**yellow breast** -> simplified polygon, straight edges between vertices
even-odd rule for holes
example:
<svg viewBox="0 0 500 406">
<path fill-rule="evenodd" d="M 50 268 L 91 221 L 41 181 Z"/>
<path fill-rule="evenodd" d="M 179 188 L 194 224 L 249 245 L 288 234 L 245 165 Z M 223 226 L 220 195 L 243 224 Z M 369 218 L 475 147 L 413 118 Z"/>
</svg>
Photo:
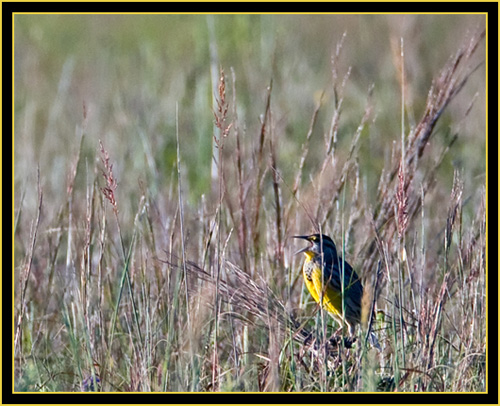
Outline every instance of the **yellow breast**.
<svg viewBox="0 0 500 406">
<path fill-rule="evenodd" d="M 322 297 L 322 305 L 324 309 L 331 313 L 334 318 L 341 322 L 342 318 L 342 301 L 341 292 L 337 292 L 329 285 L 324 285 L 321 270 L 317 263 L 312 260 L 313 257 L 309 254 L 305 252 L 306 258 L 303 268 L 303 273 L 305 284 L 310 293 L 316 302 L 320 303 Z"/>
</svg>

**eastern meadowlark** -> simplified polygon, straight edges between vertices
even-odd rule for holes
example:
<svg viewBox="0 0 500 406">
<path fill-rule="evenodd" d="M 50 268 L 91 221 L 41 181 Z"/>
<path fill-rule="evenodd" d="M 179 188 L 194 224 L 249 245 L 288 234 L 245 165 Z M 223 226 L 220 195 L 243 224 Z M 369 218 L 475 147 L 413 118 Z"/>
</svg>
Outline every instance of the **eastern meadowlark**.
<svg viewBox="0 0 500 406">
<path fill-rule="evenodd" d="M 322 304 L 323 308 L 329 312 L 341 327 L 346 323 L 349 329 L 349 334 L 353 337 L 356 325 L 361 322 L 363 287 L 358 276 L 349 263 L 345 261 L 338 255 L 336 247 L 331 238 L 323 234 L 315 234 L 306 236 L 293 236 L 309 241 L 312 245 L 302 249 L 296 253 L 304 253 L 306 258 L 303 267 L 303 275 L 306 286 L 316 302 Z M 342 284 L 341 274 L 345 275 Z"/>
</svg>

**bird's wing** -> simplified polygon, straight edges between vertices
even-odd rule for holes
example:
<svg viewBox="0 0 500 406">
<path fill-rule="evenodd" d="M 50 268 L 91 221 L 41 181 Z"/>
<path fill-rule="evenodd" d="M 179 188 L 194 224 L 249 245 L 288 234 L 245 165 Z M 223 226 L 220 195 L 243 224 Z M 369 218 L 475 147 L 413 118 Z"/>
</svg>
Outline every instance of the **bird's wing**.
<svg viewBox="0 0 500 406">
<path fill-rule="evenodd" d="M 347 261 L 343 261 L 344 265 L 344 270 L 343 268 L 344 276 L 344 290 L 351 289 L 357 289 L 362 291 L 362 287 L 361 282 L 357 274 L 352 267 Z M 342 263 L 342 259 L 343 258 L 339 257 L 339 267 Z M 340 268 L 340 272 L 342 272 L 342 268 Z M 340 282 L 340 276 L 339 279 Z"/>
</svg>

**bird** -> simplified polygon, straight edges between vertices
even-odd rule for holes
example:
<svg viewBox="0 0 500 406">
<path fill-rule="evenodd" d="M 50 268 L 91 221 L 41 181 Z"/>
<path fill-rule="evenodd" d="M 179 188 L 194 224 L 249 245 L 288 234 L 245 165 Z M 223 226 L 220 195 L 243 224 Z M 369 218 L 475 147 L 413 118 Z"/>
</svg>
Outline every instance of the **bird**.
<svg viewBox="0 0 500 406">
<path fill-rule="evenodd" d="M 356 326 L 361 323 L 363 288 L 361 281 L 350 264 L 338 255 L 336 245 L 329 236 L 322 234 L 292 236 L 295 238 L 304 239 L 312 244 L 300 250 L 295 254 L 304 253 L 305 261 L 302 269 L 305 285 L 315 301 L 323 306 L 339 324 L 342 330 L 345 322 L 348 328 L 350 336 L 354 336 Z M 341 278 L 342 272 L 344 276 L 342 285 Z"/>
</svg>

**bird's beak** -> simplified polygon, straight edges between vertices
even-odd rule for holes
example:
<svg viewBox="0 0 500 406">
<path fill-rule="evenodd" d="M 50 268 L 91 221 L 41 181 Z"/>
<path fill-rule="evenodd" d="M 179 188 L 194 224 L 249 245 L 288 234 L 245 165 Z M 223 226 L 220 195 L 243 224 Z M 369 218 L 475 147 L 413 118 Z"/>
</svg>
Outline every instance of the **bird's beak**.
<svg viewBox="0 0 500 406">
<path fill-rule="evenodd" d="M 293 254 L 296 255 L 300 253 L 303 253 L 309 250 L 310 248 L 310 246 L 306 246 L 308 247 L 303 248 Z M 309 241 L 309 237 L 307 236 L 293 236 L 293 238 L 305 239 L 305 240 Z"/>
</svg>

